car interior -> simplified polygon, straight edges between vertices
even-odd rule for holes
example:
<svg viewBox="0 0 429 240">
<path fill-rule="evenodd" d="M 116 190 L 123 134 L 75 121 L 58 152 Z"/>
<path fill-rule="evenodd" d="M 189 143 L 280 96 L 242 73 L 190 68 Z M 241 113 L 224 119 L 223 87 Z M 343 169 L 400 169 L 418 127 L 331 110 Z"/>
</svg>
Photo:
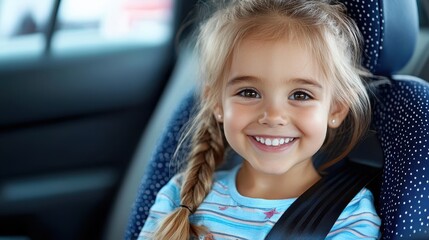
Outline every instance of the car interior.
<svg viewBox="0 0 429 240">
<path fill-rule="evenodd" d="M 192 29 L 196 26 L 195 7 L 199 1 L 171 0 L 162 2 L 171 8 L 170 37 L 157 43 L 140 44 L 137 39 L 123 44 L 118 41 L 100 46 L 79 44 L 62 52 L 56 43 L 63 23 L 59 20 L 67 1 L 51 0 L 52 6 L 47 13 L 47 25 L 41 31 L 41 54 L 28 54 L 27 42 L 14 43 L 19 51 L 13 54 L 11 44 L 3 42 L 1 33 L 3 9 L 8 1 L 0 0 L 0 157 L 2 165 L 0 169 L 0 239 L 136 239 L 144 223 L 157 191 L 173 176 L 178 167 L 170 161 L 178 141 L 181 128 L 191 118 L 194 101 L 193 89 L 197 80 L 197 61 L 193 52 Z M 384 164 L 381 176 L 372 187 L 383 223 L 382 228 L 383 239 L 425 239 L 429 232 L 429 171 L 428 124 L 429 68 L 429 2 L 425 0 L 341 0 L 363 32 L 365 40 L 371 41 L 365 48 L 364 65 L 377 75 L 384 76 L 385 80 L 378 83 L 377 99 L 373 107 L 373 124 L 383 150 Z M 79 35 L 68 41 L 85 43 L 93 41 Z M 369 12 L 370 18 L 359 18 L 362 5 Z M 241 160 L 232 156 L 232 165 Z"/>
<path fill-rule="evenodd" d="M 423 154 L 416 156 L 415 152 L 428 153 L 426 145 L 422 143 L 426 137 L 425 125 L 416 120 L 425 118 L 427 112 L 418 110 L 428 104 L 423 100 L 429 89 L 429 85 L 421 79 L 408 75 L 401 75 L 395 74 L 403 68 L 412 56 L 419 33 L 416 2 L 371 1 L 367 4 L 360 4 L 353 1 L 342 1 L 347 8 L 348 13 L 357 23 L 364 36 L 365 44 L 364 66 L 376 75 L 384 78 L 372 80 L 377 89 L 373 107 L 373 126 L 383 150 L 384 159 L 383 174 L 371 187 L 377 199 L 378 212 L 382 218 L 382 235 L 384 239 L 393 239 L 399 237 L 403 237 L 411 239 L 424 239 L 428 237 L 429 226 L 427 221 L 428 217 L 425 210 L 429 207 L 427 199 L 428 192 L 424 186 L 426 170 L 428 166 L 427 156 Z M 159 143 L 154 151 L 140 186 L 126 234 L 126 239 L 136 239 L 144 223 L 157 192 L 174 174 L 179 167 L 170 162 L 183 126 L 191 116 L 195 99 L 192 93 L 184 95 L 183 99 L 172 115 L 167 127 L 161 135 Z M 368 151 L 369 156 L 377 154 L 371 149 L 358 149 L 362 151 Z M 184 76 L 177 76 L 178 82 L 182 78 L 189 82 L 186 72 Z M 168 92 L 166 98 L 170 98 L 177 95 Z M 394 126 L 407 126 L 412 123 L 406 130 Z M 360 17 L 364 13 L 368 13 L 368 17 Z M 401 19 L 396 18 L 400 13 Z M 398 138 L 402 140 L 398 145 Z"/>
</svg>

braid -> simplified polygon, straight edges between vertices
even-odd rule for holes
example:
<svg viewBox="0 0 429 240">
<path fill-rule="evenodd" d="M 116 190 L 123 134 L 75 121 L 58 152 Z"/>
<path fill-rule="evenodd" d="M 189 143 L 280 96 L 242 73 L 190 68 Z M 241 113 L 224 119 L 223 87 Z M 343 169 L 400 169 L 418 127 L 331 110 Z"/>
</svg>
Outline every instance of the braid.
<svg viewBox="0 0 429 240">
<path fill-rule="evenodd" d="M 192 234 L 196 236 L 208 232 L 204 227 L 191 225 L 189 221 L 189 215 L 194 212 L 203 201 L 210 191 L 213 183 L 213 174 L 216 168 L 223 162 L 224 148 L 222 133 L 218 123 L 209 109 L 202 109 L 198 115 L 194 120 L 194 124 L 191 125 L 191 129 L 195 129 L 192 138 L 192 149 L 190 153 L 189 162 L 185 172 L 184 179 L 181 190 L 181 205 L 186 205 L 189 209 L 181 207 L 178 208 L 170 214 L 163 220 L 155 234 L 155 239 L 161 239 L 188 240 Z"/>
</svg>

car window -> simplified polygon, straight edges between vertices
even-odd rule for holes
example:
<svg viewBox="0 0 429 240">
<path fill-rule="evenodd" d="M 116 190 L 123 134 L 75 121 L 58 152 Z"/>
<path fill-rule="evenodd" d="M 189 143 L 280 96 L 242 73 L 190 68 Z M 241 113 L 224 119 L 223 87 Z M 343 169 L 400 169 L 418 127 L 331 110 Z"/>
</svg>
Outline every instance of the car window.
<svg viewBox="0 0 429 240">
<path fill-rule="evenodd" d="M 429 12 L 429 1 L 425 0 L 418 0 L 417 2 L 418 6 L 419 16 L 419 23 L 421 28 L 429 28 L 429 21 L 427 13 Z"/>
<path fill-rule="evenodd" d="M 428 80 L 429 73 L 426 70 L 429 63 L 429 54 L 428 50 L 429 42 L 429 20 L 428 16 L 429 8 L 429 1 L 425 0 L 417 0 L 418 12 L 419 23 L 420 27 L 415 48 L 414 53 L 412 57 L 404 68 L 399 71 L 399 74 L 412 75 L 417 76 L 423 79 Z"/>
<path fill-rule="evenodd" d="M 54 0 L 40 0 L 36 1 L 32 0 L 0 0 L 0 59 L 23 55 L 27 56 L 36 55 L 42 55 L 44 48 L 46 39 L 44 33 L 46 30 L 50 14 L 54 4 Z"/>
<path fill-rule="evenodd" d="M 150 45 L 163 43 L 171 38 L 172 30 L 171 18 L 172 12 L 172 0 L 93 0 L 89 1 L 85 0 L 64 0 L 61 4 L 58 15 L 57 29 L 53 39 L 53 53 L 59 54 L 72 52 L 76 49 L 82 49 L 93 50 L 98 48 L 136 45 Z"/>
<path fill-rule="evenodd" d="M 54 30 L 50 44 L 47 43 L 49 36 L 50 17 L 55 9 L 55 0 L 0 0 L 0 61 L 7 59 L 23 57 L 25 58 L 42 56 L 46 52 L 56 55 L 61 55 L 73 53 L 80 53 L 90 50 L 101 50 L 127 46 L 160 44 L 169 40 L 172 36 L 172 0 L 64 0 L 60 2 Z"/>
</svg>

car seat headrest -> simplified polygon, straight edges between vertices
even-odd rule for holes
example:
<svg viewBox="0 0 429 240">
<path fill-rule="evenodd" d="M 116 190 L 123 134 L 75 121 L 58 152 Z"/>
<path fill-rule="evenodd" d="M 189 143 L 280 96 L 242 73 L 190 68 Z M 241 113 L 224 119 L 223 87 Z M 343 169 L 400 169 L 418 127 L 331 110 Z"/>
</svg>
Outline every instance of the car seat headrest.
<svg viewBox="0 0 429 240">
<path fill-rule="evenodd" d="M 355 20 L 363 36 L 364 41 L 363 56 L 363 65 L 375 75 L 390 76 L 400 70 L 408 62 L 412 55 L 416 44 L 418 31 L 418 15 L 417 4 L 415 0 L 340 0 L 346 6 L 348 15 Z"/>
</svg>

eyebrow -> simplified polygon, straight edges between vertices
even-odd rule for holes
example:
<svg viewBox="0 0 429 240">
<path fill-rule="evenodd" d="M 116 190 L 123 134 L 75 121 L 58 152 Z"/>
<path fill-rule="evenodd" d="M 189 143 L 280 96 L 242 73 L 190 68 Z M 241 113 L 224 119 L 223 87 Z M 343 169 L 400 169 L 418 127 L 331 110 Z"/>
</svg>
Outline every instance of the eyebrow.
<svg viewBox="0 0 429 240">
<path fill-rule="evenodd" d="M 322 89 L 323 88 L 321 84 L 317 81 L 310 78 L 294 78 L 292 79 L 286 80 L 283 82 L 287 84 L 292 83 L 296 83 L 314 86 L 314 87 Z M 244 75 L 246 76 L 238 76 L 231 79 L 227 81 L 227 86 L 231 86 L 236 85 L 243 82 L 252 82 L 254 83 L 260 81 L 260 79 L 256 77 L 250 76 Z"/>
<path fill-rule="evenodd" d="M 322 89 L 323 88 L 321 84 L 317 81 L 312 79 L 304 78 L 296 78 L 289 80 L 291 81 L 307 85 L 311 85 L 318 88 Z"/>
<path fill-rule="evenodd" d="M 229 80 L 228 79 L 227 86 L 231 86 L 239 84 L 243 82 L 252 82 L 254 83 L 259 81 L 259 79 L 255 77 L 249 76 L 238 76 L 233 78 Z"/>
</svg>

